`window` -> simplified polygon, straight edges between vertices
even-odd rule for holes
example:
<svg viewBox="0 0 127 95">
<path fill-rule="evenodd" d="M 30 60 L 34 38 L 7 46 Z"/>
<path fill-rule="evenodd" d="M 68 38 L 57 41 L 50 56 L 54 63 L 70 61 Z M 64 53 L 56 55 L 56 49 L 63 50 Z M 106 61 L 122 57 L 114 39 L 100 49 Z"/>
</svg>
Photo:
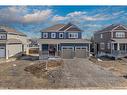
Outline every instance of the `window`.
<svg viewBox="0 0 127 95">
<path fill-rule="evenodd" d="M 103 34 L 102 35 L 101 33 L 100 38 L 103 38 Z"/>
<path fill-rule="evenodd" d="M 63 33 L 59 33 L 59 38 L 63 38 Z"/>
<path fill-rule="evenodd" d="M 69 38 L 78 38 L 78 33 L 69 33 Z"/>
<path fill-rule="evenodd" d="M 121 38 L 125 38 L 125 32 L 116 32 L 116 37 Z"/>
<path fill-rule="evenodd" d="M 6 34 L 0 34 L 0 39 L 6 39 Z"/>
<path fill-rule="evenodd" d="M 100 43 L 100 49 L 104 50 L 105 48 L 105 44 L 104 43 Z"/>
<path fill-rule="evenodd" d="M 48 33 L 43 33 L 43 38 L 48 38 Z"/>
<path fill-rule="evenodd" d="M 110 49 L 110 43 L 107 43 L 107 49 Z"/>
<path fill-rule="evenodd" d="M 56 33 L 51 33 L 51 38 L 56 38 Z"/>
</svg>

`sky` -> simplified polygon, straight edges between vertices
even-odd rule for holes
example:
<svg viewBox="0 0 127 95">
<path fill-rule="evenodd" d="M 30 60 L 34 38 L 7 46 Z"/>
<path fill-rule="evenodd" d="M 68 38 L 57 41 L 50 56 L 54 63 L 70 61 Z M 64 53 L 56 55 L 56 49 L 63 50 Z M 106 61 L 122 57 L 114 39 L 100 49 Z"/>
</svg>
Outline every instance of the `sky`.
<svg viewBox="0 0 127 95">
<path fill-rule="evenodd" d="M 88 38 L 88 39 L 92 37 L 94 32 L 112 24 L 122 24 L 127 25 L 127 6 L 0 6 L 0 25 L 3 25 L 8 26 L 14 28 L 18 31 L 25 33 L 29 38 L 40 38 L 41 34 L 40 35 L 40 30 L 51 26 L 57 24 L 62 24 L 60 23 L 66 24 L 70 22 L 74 24 L 80 28 L 82 31 L 83 29 L 83 38 Z"/>
</svg>

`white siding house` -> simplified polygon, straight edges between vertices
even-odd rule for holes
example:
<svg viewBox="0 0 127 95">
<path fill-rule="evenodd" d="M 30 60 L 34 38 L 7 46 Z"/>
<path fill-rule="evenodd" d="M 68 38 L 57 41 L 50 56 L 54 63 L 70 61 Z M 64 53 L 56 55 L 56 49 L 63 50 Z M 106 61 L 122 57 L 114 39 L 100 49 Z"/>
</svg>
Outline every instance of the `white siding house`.
<svg viewBox="0 0 127 95">
<path fill-rule="evenodd" d="M 18 32 L 14 29 L 8 27 L 2 26 L 0 26 L 0 58 L 4 58 L 9 59 L 7 58 L 12 57 L 16 56 L 15 57 L 19 56 L 23 54 L 27 54 L 28 51 L 27 46 L 28 42 L 27 44 L 27 36 L 24 34 L 20 32 Z"/>
</svg>

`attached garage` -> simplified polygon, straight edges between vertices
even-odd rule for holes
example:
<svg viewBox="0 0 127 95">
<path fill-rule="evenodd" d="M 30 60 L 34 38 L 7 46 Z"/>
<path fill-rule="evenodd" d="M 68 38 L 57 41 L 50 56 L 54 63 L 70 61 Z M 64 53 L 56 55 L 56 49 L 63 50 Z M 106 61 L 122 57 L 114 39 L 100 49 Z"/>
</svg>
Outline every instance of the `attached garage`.
<svg viewBox="0 0 127 95">
<path fill-rule="evenodd" d="M 5 56 L 5 46 L 0 46 L 0 58 L 4 58 Z"/>
<path fill-rule="evenodd" d="M 77 46 L 79 47 L 75 47 L 75 57 L 80 58 L 87 58 L 88 56 L 88 52 L 86 51 L 88 51 L 87 47 L 85 47 L 79 46 L 81 47 Z"/>
<path fill-rule="evenodd" d="M 74 55 L 74 47 L 68 46 L 64 46 L 63 48 L 62 46 L 61 56 L 62 58 L 67 59 L 73 59 Z"/>
</svg>

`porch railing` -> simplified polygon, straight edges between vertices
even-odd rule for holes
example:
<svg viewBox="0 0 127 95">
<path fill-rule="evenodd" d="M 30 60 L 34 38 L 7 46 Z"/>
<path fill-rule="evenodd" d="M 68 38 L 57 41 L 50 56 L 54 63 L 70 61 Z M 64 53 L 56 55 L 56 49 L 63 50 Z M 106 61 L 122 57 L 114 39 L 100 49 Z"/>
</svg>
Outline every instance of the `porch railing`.
<svg viewBox="0 0 127 95">
<path fill-rule="evenodd" d="M 123 50 L 113 50 L 112 53 L 113 55 L 118 56 L 127 56 L 127 51 Z"/>
</svg>

